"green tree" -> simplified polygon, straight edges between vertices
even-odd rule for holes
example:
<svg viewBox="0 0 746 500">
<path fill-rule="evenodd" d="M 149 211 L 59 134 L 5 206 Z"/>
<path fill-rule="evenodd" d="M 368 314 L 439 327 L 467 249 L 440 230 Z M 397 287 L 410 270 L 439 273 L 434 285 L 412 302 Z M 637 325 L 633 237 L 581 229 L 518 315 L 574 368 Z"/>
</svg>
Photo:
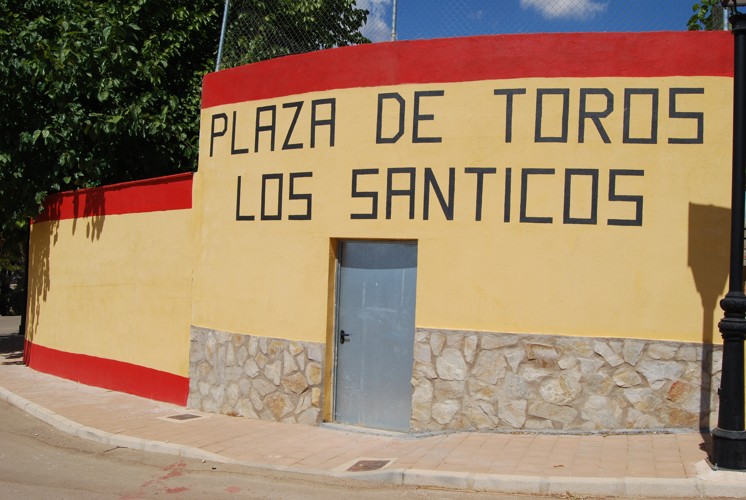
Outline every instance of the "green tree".
<svg viewBox="0 0 746 500">
<path fill-rule="evenodd" d="M 241 2 L 234 0 L 230 4 L 229 20 L 221 66 L 225 68 L 291 54 L 295 54 L 336 47 L 371 42 L 359 32 L 367 19 L 368 11 L 355 8 L 355 0 L 258 0 Z"/>
<path fill-rule="evenodd" d="M 689 30 L 723 30 L 723 10 L 720 0 L 702 0 L 695 3 L 692 8 L 693 14 L 687 24 Z"/>
<path fill-rule="evenodd" d="M 0 0 L 0 125 L 0 255 L 14 254 L 29 217 L 37 213 L 45 197 L 52 192 L 161 175 L 193 168 L 197 154 L 197 127 L 201 76 L 214 64 L 220 19 L 212 0 L 168 1 L 21 0 Z"/>
<path fill-rule="evenodd" d="M 170 174 L 196 169 L 201 81 L 204 74 L 214 68 L 219 36 L 222 2 L 213 0 L 0 0 L 0 199 L 0 266 L 17 261 L 29 218 L 38 213 L 45 196 L 54 192 Z M 241 62 L 366 41 L 359 32 L 368 13 L 355 8 L 353 0 L 233 0 L 233 10 L 241 16 L 254 19 L 250 30 L 233 43 L 234 53 L 241 54 Z"/>
</svg>

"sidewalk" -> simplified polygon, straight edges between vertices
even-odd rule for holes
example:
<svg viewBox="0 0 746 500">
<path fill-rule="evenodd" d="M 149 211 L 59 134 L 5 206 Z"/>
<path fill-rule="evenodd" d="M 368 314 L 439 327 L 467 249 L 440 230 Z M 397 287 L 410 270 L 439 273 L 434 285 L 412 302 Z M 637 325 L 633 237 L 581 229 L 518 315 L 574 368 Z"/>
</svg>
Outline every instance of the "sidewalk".
<svg viewBox="0 0 746 500">
<path fill-rule="evenodd" d="M 392 484 L 417 485 L 508 493 L 643 497 L 722 497 L 743 498 L 746 494 L 746 473 L 713 471 L 706 465 L 702 436 L 698 433 L 623 435 L 562 435 L 462 433 L 421 437 L 361 433 L 345 429 L 285 424 L 199 412 L 174 405 L 80 384 L 41 373 L 22 365 L 16 356 L 0 355 L 0 398 L 7 401 L 61 430 L 80 437 L 112 445 L 226 463 L 323 476 L 376 481 Z"/>
</svg>

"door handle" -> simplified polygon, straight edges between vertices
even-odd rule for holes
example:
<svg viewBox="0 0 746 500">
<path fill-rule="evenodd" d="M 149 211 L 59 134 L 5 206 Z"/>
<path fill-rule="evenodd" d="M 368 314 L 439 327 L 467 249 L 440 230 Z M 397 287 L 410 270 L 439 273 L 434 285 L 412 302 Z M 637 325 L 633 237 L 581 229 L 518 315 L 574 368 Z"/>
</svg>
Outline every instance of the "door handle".
<svg viewBox="0 0 746 500">
<path fill-rule="evenodd" d="M 346 331 L 342 330 L 340 332 L 340 344 L 343 344 L 350 341 L 350 335 L 344 332 Z"/>
</svg>

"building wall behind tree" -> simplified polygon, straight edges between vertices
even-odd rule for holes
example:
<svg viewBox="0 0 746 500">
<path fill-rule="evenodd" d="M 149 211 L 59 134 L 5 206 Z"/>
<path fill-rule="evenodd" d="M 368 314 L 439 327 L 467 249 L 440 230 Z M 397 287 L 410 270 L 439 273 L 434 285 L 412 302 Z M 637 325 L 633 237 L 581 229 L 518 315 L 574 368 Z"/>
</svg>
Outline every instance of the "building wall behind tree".
<svg viewBox="0 0 746 500">
<path fill-rule="evenodd" d="M 26 360 L 32 368 L 86 383 L 162 400 L 185 403 L 188 380 L 188 334 L 191 299 L 192 222 L 191 211 L 192 175 L 188 174 L 60 194 L 47 199 L 46 210 L 31 225 L 29 289 Z"/>
<path fill-rule="evenodd" d="M 602 428 L 697 427 L 711 412 L 710 378 L 714 354 L 704 346 L 714 341 L 717 303 L 726 285 L 731 111 L 731 58 L 727 33 L 653 33 L 495 36 L 350 47 L 263 62 L 207 75 L 204 81 L 196 210 L 203 215 L 194 283 L 192 373 L 211 373 L 203 345 L 209 341 L 259 354 L 261 364 L 246 369 L 274 387 L 258 392 L 239 412 L 267 419 L 309 421 L 332 418 L 336 244 L 349 239 L 417 241 L 418 261 L 412 429 L 517 428 L 593 429 Z M 312 359 L 305 353 L 286 367 L 280 352 L 291 343 L 324 350 L 325 380 L 317 385 L 306 377 L 299 392 L 285 390 L 284 380 Z M 239 397 L 214 398 L 193 376 L 190 405 L 226 412 Z M 310 406 L 302 400 L 307 389 L 322 393 Z M 517 393 L 506 390 L 511 380 L 522 387 Z M 653 414 L 655 406 L 667 408 L 662 419 Z M 720 51 L 700 51 L 700 46 L 719 47 Z M 655 349 L 668 341 L 665 356 Z M 496 382 L 484 370 L 502 374 Z M 599 410 L 613 408 L 603 419 Z"/>
</svg>

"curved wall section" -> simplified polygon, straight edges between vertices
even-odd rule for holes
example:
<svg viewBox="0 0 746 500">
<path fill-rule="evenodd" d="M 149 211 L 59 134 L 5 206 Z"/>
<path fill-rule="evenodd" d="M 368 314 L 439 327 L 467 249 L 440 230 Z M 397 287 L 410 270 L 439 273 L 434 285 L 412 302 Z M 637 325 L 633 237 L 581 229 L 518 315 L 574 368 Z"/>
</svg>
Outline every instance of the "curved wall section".
<svg viewBox="0 0 746 500">
<path fill-rule="evenodd" d="M 187 397 L 192 244 L 191 197 L 192 173 L 60 194 L 49 198 L 45 210 L 31 225 L 26 361 L 32 368 L 85 383 L 185 405 Z"/>
</svg>

